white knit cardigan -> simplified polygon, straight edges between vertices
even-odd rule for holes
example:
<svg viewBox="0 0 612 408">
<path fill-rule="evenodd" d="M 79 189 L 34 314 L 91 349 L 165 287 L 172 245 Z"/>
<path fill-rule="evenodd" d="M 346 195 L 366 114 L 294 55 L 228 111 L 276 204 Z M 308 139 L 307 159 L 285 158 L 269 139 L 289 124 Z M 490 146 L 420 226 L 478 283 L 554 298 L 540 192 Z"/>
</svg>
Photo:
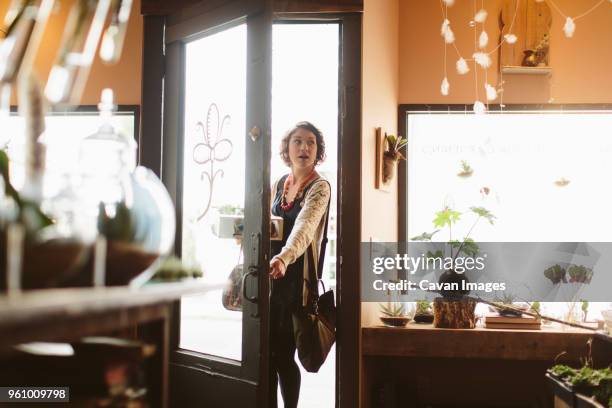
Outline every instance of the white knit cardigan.
<svg viewBox="0 0 612 408">
<path fill-rule="evenodd" d="M 279 258 L 287 267 L 298 259 L 301 255 L 305 253 L 309 245 L 312 247 L 315 263 L 312 270 L 317 270 L 321 242 L 323 235 L 323 230 L 325 227 L 326 213 L 331 195 L 330 185 L 325 179 L 320 176 L 312 182 L 301 204 L 302 208 L 295 222 L 292 230 L 285 245 L 278 254 L 273 259 Z M 302 303 L 305 306 L 308 299 L 308 287 L 313 287 L 308 284 L 310 280 L 309 273 L 308 256 L 304 256 L 304 263 L 303 276 L 305 280 L 302 292 L 303 296 Z M 277 181 L 274 186 L 271 197 L 273 201 L 276 196 L 279 182 Z"/>
</svg>

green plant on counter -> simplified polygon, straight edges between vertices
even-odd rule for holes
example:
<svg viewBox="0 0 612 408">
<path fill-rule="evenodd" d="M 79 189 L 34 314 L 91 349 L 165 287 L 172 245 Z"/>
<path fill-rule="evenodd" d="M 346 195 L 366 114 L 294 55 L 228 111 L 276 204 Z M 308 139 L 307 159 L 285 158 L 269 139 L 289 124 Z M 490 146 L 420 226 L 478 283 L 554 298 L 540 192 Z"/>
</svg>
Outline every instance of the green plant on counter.
<svg viewBox="0 0 612 408">
<path fill-rule="evenodd" d="M 192 268 L 186 267 L 180 259 L 174 256 L 172 256 L 167 258 L 163 261 L 151 280 L 158 282 L 163 282 L 174 281 L 191 278 L 201 278 L 203 275 L 201 270 L 197 268 Z"/>
<path fill-rule="evenodd" d="M 381 313 L 388 317 L 401 317 L 406 315 L 404 304 L 397 302 L 390 302 L 386 304 L 379 303 Z"/>
<path fill-rule="evenodd" d="M 529 307 L 529 310 L 539 315 L 540 314 L 541 306 L 539 301 L 535 301 L 531 303 Z"/>
<path fill-rule="evenodd" d="M 427 300 L 417 300 L 416 303 L 416 313 L 417 315 L 426 314 L 430 314 L 431 312 L 431 303 Z"/>
<path fill-rule="evenodd" d="M 20 195 L 10 182 L 9 165 L 9 157 L 5 150 L 0 150 L 0 171 L 4 184 L 4 195 L 14 201 L 17 207 L 17 221 L 24 225 L 27 234 L 34 233 L 50 225 L 54 224 L 54 221 L 41 210 L 38 204 L 23 198 Z"/>
<path fill-rule="evenodd" d="M 449 233 L 449 240 L 448 242 L 451 247 L 451 258 L 456 258 L 461 252 L 468 256 L 475 256 L 479 251 L 479 247 L 470 237 L 471 233 L 481 219 L 486 219 L 492 226 L 494 223 L 495 216 L 484 207 L 470 207 L 470 211 L 477 216 L 468 232 L 462 241 L 452 239 L 452 234 L 453 226 L 461 219 L 462 213 L 454 210 L 446 206 L 443 210 L 436 212 L 433 222 L 434 227 L 440 227 L 431 233 L 426 232 L 409 239 L 413 241 L 431 241 L 433 236 L 442 229 L 448 227 Z M 443 251 L 437 251 L 434 253 L 428 252 L 428 256 L 439 257 L 443 257 Z M 453 256 L 453 249 L 456 249 L 456 251 Z"/>
</svg>

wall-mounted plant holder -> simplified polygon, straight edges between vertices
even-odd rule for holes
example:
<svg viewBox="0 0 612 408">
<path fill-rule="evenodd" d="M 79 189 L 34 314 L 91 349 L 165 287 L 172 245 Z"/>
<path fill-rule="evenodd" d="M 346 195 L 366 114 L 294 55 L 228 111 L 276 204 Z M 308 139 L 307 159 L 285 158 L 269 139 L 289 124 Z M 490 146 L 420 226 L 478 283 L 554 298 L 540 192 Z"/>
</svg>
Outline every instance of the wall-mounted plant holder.
<svg viewBox="0 0 612 408">
<path fill-rule="evenodd" d="M 383 133 L 382 128 L 378 127 L 376 130 L 376 174 L 375 187 L 380 190 L 388 192 L 391 190 L 391 186 L 394 179 L 397 167 L 397 161 L 387 157 L 385 157 L 384 153 L 388 148 L 387 143 L 386 132 Z"/>
</svg>

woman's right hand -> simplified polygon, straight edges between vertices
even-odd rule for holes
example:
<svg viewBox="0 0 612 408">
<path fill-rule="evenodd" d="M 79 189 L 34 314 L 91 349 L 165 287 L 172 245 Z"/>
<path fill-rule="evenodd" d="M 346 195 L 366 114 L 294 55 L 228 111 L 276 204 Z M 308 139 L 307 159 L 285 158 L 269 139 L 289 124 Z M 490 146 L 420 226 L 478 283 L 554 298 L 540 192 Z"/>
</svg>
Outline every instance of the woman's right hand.
<svg viewBox="0 0 612 408">
<path fill-rule="evenodd" d="M 284 277 L 284 276 L 286 272 L 286 267 L 283 261 L 278 258 L 273 258 L 270 263 L 270 273 L 269 273 L 272 279 L 278 279 Z"/>
</svg>

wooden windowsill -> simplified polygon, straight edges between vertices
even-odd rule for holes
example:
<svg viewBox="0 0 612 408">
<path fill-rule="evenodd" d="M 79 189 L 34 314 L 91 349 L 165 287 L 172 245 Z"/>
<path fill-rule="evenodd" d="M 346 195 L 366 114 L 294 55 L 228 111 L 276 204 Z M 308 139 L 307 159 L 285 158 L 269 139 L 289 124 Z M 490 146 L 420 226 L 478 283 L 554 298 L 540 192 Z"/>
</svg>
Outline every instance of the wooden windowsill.
<svg viewBox="0 0 612 408">
<path fill-rule="evenodd" d="M 394 328 L 382 326 L 362 327 L 362 355 L 367 356 L 401 356 L 408 357 L 498 359 L 519 360 L 542 360 L 553 361 L 558 354 L 564 351 L 571 356 L 582 356 L 586 354 L 586 341 L 594 336 L 593 332 L 578 329 L 566 330 L 547 328 L 540 330 L 508 330 L 479 328 L 473 329 L 439 329 L 429 325 L 410 324 L 403 328 Z"/>
</svg>

